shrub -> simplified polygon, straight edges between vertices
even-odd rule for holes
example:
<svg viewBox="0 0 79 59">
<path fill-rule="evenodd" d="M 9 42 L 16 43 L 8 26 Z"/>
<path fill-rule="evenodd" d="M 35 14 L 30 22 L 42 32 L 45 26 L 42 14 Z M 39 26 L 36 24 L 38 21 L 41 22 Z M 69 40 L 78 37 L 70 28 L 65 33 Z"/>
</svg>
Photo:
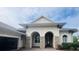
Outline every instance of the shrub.
<svg viewBox="0 0 79 59">
<path fill-rule="evenodd" d="M 63 43 L 60 45 L 58 45 L 58 49 L 63 50 L 77 50 L 77 49 L 79 46 L 79 42 L 75 43 Z"/>
<path fill-rule="evenodd" d="M 79 42 L 75 42 L 77 43 L 72 43 L 72 48 L 73 46 L 74 50 L 78 50 L 77 49 L 79 46 Z"/>
<path fill-rule="evenodd" d="M 62 50 L 62 48 L 63 50 L 62 45 L 58 45 L 58 48 L 56 49 Z"/>
<path fill-rule="evenodd" d="M 64 49 L 68 49 L 66 50 L 70 49 L 70 48 L 72 44 L 73 43 L 62 43 L 63 50 Z"/>
<path fill-rule="evenodd" d="M 62 45 L 63 49 L 70 50 L 77 50 L 77 49 L 79 46 L 79 42 L 75 42 L 77 43 L 62 43 Z"/>
<path fill-rule="evenodd" d="M 75 36 L 73 36 L 73 43 L 77 43 L 78 42 L 78 38 Z"/>
<path fill-rule="evenodd" d="M 71 46 L 69 50 L 74 50 L 74 47 Z"/>
</svg>

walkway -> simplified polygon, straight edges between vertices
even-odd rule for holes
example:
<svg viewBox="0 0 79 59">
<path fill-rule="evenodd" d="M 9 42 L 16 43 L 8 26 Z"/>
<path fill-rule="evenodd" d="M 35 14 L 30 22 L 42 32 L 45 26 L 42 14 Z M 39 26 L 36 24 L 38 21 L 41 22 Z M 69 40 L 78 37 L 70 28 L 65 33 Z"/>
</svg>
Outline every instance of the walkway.
<svg viewBox="0 0 79 59">
<path fill-rule="evenodd" d="M 60 51 L 53 48 L 43 48 L 45 49 L 37 48 L 33 48 L 29 49 L 22 49 L 18 51 Z"/>
</svg>

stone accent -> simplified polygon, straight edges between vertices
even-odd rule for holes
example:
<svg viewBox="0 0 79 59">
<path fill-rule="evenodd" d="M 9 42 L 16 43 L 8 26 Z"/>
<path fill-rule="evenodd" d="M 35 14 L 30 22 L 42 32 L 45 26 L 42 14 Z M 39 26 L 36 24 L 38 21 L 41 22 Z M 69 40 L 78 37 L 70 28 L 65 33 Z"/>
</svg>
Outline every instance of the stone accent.
<svg viewBox="0 0 79 59">
<path fill-rule="evenodd" d="M 44 37 L 40 37 L 40 48 L 45 48 L 45 38 Z"/>
<path fill-rule="evenodd" d="M 59 41 L 59 37 L 57 36 L 55 36 L 55 48 L 58 48 Z"/>
</svg>

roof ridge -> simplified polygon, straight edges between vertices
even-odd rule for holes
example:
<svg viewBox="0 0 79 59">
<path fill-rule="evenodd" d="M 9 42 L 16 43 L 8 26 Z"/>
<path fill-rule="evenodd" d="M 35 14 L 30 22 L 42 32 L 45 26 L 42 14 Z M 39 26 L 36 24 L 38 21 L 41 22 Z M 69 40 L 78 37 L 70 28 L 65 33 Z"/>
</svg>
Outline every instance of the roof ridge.
<svg viewBox="0 0 79 59">
<path fill-rule="evenodd" d="M 41 18 L 45 18 L 47 20 L 53 22 L 51 23 L 56 23 L 54 22 L 46 17 L 47 16 L 38 16 L 40 17 L 36 17 L 38 18 L 30 23 L 33 23 L 37 21 Z"/>
</svg>

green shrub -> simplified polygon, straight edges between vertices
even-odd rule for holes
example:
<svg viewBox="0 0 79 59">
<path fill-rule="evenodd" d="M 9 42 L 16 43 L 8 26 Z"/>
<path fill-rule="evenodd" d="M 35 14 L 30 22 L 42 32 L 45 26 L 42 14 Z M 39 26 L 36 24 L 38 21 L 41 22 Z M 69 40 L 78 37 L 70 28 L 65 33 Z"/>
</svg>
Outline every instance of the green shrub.
<svg viewBox="0 0 79 59">
<path fill-rule="evenodd" d="M 63 45 L 58 45 L 58 48 L 56 49 L 61 50 L 63 49 L 62 46 Z"/>
<path fill-rule="evenodd" d="M 77 49 L 79 46 L 79 42 L 75 42 L 77 43 L 62 43 L 60 46 L 59 44 L 57 49 L 62 50 L 77 50 Z"/>
<path fill-rule="evenodd" d="M 70 49 L 70 48 L 72 44 L 73 43 L 62 43 L 62 48 L 64 49 L 68 49 L 66 50 Z"/>
<path fill-rule="evenodd" d="M 77 43 L 62 43 L 62 48 L 68 50 L 72 50 L 70 49 L 76 50 L 77 50 L 77 49 L 79 46 L 79 42 L 75 42 Z"/>
<path fill-rule="evenodd" d="M 77 50 L 77 49 L 79 46 L 78 38 L 75 36 L 73 36 L 73 40 L 72 47 L 75 49 L 73 50 Z"/>
<path fill-rule="evenodd" d="M 77 49 L 79 46 L 79 42 L 75 42 L 77 43 L 72 43 L 72 48 L 73 46 L 74 50 L 78 50 Z"/>
<path fill-rule="evenodd" d="M 74 47 L 71 46 L 69 50 L 74 50 Z"/>
<path fill-rule="evenodd" d="M 77 43 L 78 42 L 78 38 L 75 36 L 73 36 L 73 43 Z"/>
</svg>

